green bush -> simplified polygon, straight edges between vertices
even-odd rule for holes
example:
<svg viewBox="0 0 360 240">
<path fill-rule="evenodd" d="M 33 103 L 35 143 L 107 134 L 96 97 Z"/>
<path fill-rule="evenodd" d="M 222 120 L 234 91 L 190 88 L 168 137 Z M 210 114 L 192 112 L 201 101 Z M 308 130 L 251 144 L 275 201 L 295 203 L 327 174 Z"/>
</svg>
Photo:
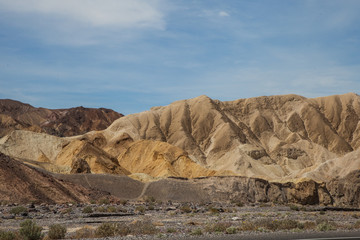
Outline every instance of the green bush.
<svg viewBox="0 0 360 240">
<path fill-rule="evenodd" d="M 99 204 L 103 204 L 107 205 L 110 204 L 110 200 L 106 198 L 102 198 L 104 199 L 100 199 L 98 202 Z"/>
<path fill-rule="evenodd" d="M 41 235 L 42 228 L 41 226 L 37 226 L 36 223 L 30 220 L 25 220 L 24 222 L 20 223 L 20 235 L 24 237 L 25 240 L 37 240 L 42 239 L 42 233 Z"/>
<path fill-rule="evenodd" d="M 211 224 L 210 224 L 205 227 L 205 230 L 210 233 L 213 232 L 221 232 L 225 233 L 227 228 L 231 227 L 231 223 L 227 222 L 219 222 Z"/>
<path fill-rule="evenodd" d="M 166 231 L 168 233 L 175 233 L 178 231 L 174 228 L 167 228 Z"/>
<path fill-rule="evenodd" d="M 319 223 L 317 226 L 317 230 L 320 231 L 328 231 L 335 230 L 335 227 L 329 223 L 325 221 L 326 222 Z"/>
<path fill-rule="evenodd" d="M 103 223 L 96 229 L 95 234 L 95 236 L 98 237 L 102 238 L 115 236 L 116 234 L 116 225 L 112 223 Z"/>
<path fill-rule="evenodd" d="M 235 227 L 228 227 L 227 229 L 226 227 L 225 233 L 228 234 L 236 234 L 237 230 L 237 228 Z"/>
<path fill-rule="evenodd" d="M 83 208 L 82 212 L 85 213 L 93 213 L 93 211 L 92 207 L 88 206 L 87 206 Z"/>
<path fill-rule="evenodd" d="M 10 231 L 4 231 L 0 230 L 0 240 L 16 240 L 17 237 L 15 233 Z"/>
<path fill-rule="evenodd" d="M 26 207 L 22 206 L 16 206 L 18 207 L 13 207 L 10 211 L 11 214 L 16 214 L 27 213 L 28 211 L 28 209 Z"/>
<path fill-rule="evenodd" d="M 144 213 L 145 211 L 145 207 L 141 205 L 139 207 L 138 205 L 135 209 L 135 211 L 139 212 L 140 213 Z"/>
<path fill-rule="evenodd" d="M 199 228 L 193 230 L 191 230 L 193 231 L 189 234 L 192 235 L 198 236 L 203 234 L 201 229 Z"/>
<path fill-rule="evenodd" d="M 49 229 L 48 236 L 50 239 L 61 239 L 65 238 L 65 235 L 67 231 L 66 227 L 62 225 L 58 224 L 53 224 L 55 225 L 50 225 Z"/>
<path fill-rule="evenodd" d="M 107 212 L 112 213 L 116 212 L 118 210 L 113 206 L 108 206 L 107 208 Z"/>
</svg>

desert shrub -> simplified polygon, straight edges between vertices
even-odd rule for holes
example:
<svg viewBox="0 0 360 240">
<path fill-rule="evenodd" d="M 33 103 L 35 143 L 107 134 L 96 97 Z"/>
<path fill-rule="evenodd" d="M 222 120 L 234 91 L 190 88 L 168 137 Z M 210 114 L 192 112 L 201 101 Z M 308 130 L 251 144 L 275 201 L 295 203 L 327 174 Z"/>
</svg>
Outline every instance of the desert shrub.
<svg viewBox="0 0 360 240">
<path fill-rule="evenodd" d="M 174 228 L 167 228 L 166 231 L 168 233 L 175 233 L 178 231 Z"/>
<path fill-rule="evenodd" d="M 100 238 L 111 237 L 116 235 L 116 225 L 112 223 L 103 223 L 96 229 L 95 234 L 95 236 Z"/>
<path fill-rule="evenodd" d="M 120 200 L 120 204 L 125 205 L 128 203 L 128 200 Z"/>
<path fill-rule="evenodd" d="M 78 239 L 82 239 L 93 238 L 95 237 L 95 233 L 94 229 L 90 228 L 85 226 L 85 227 L 82 228 L 76 231 L 74 236 L 73 237 L 73 238 Z"/>
<path fill-rule="evenodd" d="M 150 196 L 146 197 L 145 201 L 148 203 L 155 203 L 156 201 L 156 200 L 153 196 Z"/>
<path fill-rule="evenodd" d="M 335 230 L 335 227 L 328 222 L 326 221 L 319 223 L 316 228 L 319 231 L 328 231 Z"/>
<path fill-rule="evenodd" d="M 103 198 L 99 200 L 98 203 L 98 204 L 102 204 L 106 205 L 110 204 L 110 200 L 107 198 Z"/>
<path fill-rule="evenodd" d="M 0 230 L 0 240 L 16 240 L 17 238 L 16 234 L 14 232 L 8 231 L 4 231 Z"/>
<path fill-rule="evenodd" d="M 257 228 L 254 223 L 253 223 L 249 221 L 243 221 L 240 226 L 240 230 L 243 231 L 255 231 Z"/>
<path fill-rule="evenodd" d="M 107 208 L 100 206 L 102 207 L 98 207 L 94 210 L 97 212 L 106 212 L 107 210 Z"/>
<path fill-rule="evenodd" d="M 82 213 L 93 213 L 93 211 L 92 207 L 88 206 L 87 206 L 83 208 Z"/>
<path fill-rule="evenodd" d="M 118 212 L 126 213 L 128 210 L 122 207 L 118 207 L 117 209 L 117 213 Z"/>
<path fill-rule="evenodd" d="M 150 205 L 146 208 L 149 210 L 154 210 L 155 209 L 154 204 L 150 203 L 152 204 L 148 204 Z"/>
<path fill-rule="evenodd" d="M 42 228 L 41 226 L 37 226 L 36 223 L 30 220 L 26 220 L 21 223 L 20 224 L 20 235 L 26 240 L 38 240 L 42 238 L 42 233 L 41 235 Z"/>
<path fill-rule="evenodd" d="M 145 211 L 145 207 L 141 205 L 139 207 L 138 205 L 135 209 L 135 211 L 142 213 L 146 212 Z"/>
<path fill-rule="evenodd" d="M 22 206 L 16 206 L 18 207 L 13 207 L 10 211 L 11 214 L 18 214 L 27 213 L 28 211 L 28 209 L 26 207 Z"/>
<path fill-rule="evenodd" d="M 134 223 L 129 225 L 131 233 L 134 234 L 154 234 L 158 232 L 158 230 L 150 221 L 144 220 L 146 221 L 138 221 Z"/>
<path fill-rule="evenodd" d="M 214 207 L 210 206 L 208 209 L 208 211 L 212 214 L 218 214 L 220 212 L 219 209 L 218 209 Z"/>
<path fill-rule="evenodd" d="M 66 208 L 61 210 L 61 214 L 69 214 L 73 212 L 73 210 L 70 206 L 70 208 Z"/>
<path fill-rule="evenodd" d="M 181 206 L 180 209 L 183 213 L 191 213 L 192 211 L 191 207 L 187 204 L 185 204 Z"/>
<path fill-rule="evenodd" d="M 289 206 L 291 210 L 295 211 L 299 211 L 301 209 L 297 206 L 295 205 L 291 205 Z"/>
<path fill-rule="evenodd" d="M 353 228 L 358 229 L 360 228 L 360 220 L 359 220 L 355 222 L 353 226 Z"/>
<path fill-rule="evenodd" d="M 199 228 L 192 230 L 190 234 L 190 235 L 199 236 L 203 234 L 201 229 Z"/>
<path fill-rule="evenodd" d="M 108 206 L 107 208 L 107 212 L 109 212 L 113 213 L 117 211 L 117 209 L 113 206 Z"/>
<path fill-rule="evenodd" d="M 50 225 L 49 229 L 48 236 L 50 239 L 61 239 L 65 238 L 65 235 L 67 230 L 65 226 L 58 224 L 53 224 L 55 225 Z"/>
<path fill-rule="evenodd" d="M 316 227 L 316 223 L 312 221 L 307 221 L 303 223 L 303 229 L 309 230 L 310 229 L 315 229 Z"/>
<path fill-rule="evenodd" d="M 129 226 L 124 223 L 117 223 L 116 226 L 116 235 L 125 236 L 131 233 L 130 228 Z"/>
<path fill-rule="evenodd" d="M 237 230 L 237 228 L 235 227 L 228 227 L 227 229 L 226 227 L 225 233 L 228 234 L 236 234 Z"/>
<path fill-rule="evenodd" d="M 205 227 L 205 230 L 210 233 L 213 232 L 226 232 L 226 229 L 230 227 L 231 227 L 231 223 L 227 222 L 219 222 L 211 224 L 210 224 Z"/>
<path fill-rule="evenodd" d="M 322 209 L 319 213 L 321 214 L 319 215 L 325 215 L 326 212 L 323 210 Z"/>
</svg>

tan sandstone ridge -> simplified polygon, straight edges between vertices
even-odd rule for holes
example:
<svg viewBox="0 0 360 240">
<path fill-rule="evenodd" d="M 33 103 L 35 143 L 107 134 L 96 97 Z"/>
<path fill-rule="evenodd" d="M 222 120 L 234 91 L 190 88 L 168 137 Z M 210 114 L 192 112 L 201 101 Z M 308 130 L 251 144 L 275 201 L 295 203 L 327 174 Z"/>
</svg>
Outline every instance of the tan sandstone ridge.
<svg viewBox="0 0 360 240">
<path fill-rule="evenodd" d="M 360 97 L 353 93 L 310 99 L 296 95 L 260 97 L 223 102 L 202 96 L 193 99 L 178 101 L 163 107 L 155 107 L 148 111 L 123 117 L 116 120 L 107 129 L 69 138 L 50 138 L 46 134 L 42 138 L 52 144 L 42 143 L 38 133 L 23 133 L 26 131 L 18 131 L 0 141 L 0 151 L 14 157 L 39 162 L 44 166 L 49 162 L 56 166 L 60 166 L 68 172 L 99 172 L 119 174 L 129 174 L 142 178 L 151 178 L 171 176 L 182 177 L 196 177 L 218 175 L 237 175 L 283 182 L 292 181 L 302 181 L 309 178 L 321 182 L 336 177 L 343 177 L 359 167 L 358 155 L 360 132 L 359 118 L 360 114 Z M 87 151 L 97 157 L 86 157 Z M 347 163 L 347 171 L 341 168 Z M 29 134 L 37 137 L 25 137 Z"/>
<path fill-rule="evenodd" d="M 153 108 L 149 111 L 126 116 L 115 121 L 112 125 L 102 132 L 103 138 L 102 148 L 117 158 L 125 151 L 121 147 L 133 141 L 146 140 L 154 140 L 168 143 L 185 151 L 193 161 L 207 168 L 219 171 L 228 170 L 243 176 L 264 178 L 269 180 L 284 181 L 309 177 L 306 173 L 314 170 L 319 166 L 329 160 L 339 158 L 339 166 L 344 155 L 351 152 L 359 147 L 360 128 L 359 121 L 360 111 L 359 96 L 353 93 L 310 99 L 295 95 L 261 97 L 224 102 L 213 100 L 205 96 L 175 102 L 167 106 Z M 93 132 L 83 136 L 91 139 Z M 353 164 L 354 169 L 347 171 L 356 170 L 356 164 Z M 339 176 L 343 173 L 336 171 Z M 312 176 L 318 180 L 322 178 Z"/>
</svg>

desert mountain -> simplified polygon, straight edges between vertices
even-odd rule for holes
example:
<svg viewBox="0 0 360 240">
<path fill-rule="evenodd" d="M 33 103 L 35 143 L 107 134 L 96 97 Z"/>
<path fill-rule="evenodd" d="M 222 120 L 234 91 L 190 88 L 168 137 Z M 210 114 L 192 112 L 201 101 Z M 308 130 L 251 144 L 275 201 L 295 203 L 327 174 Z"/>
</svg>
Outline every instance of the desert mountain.
<svg viewBox="0 0 360 240">
<path fill-rule="evenodd" d="M 8 99 L 0 100 L 0 137 L 4 136 L 12 131 L 21 129 L 47 133 L 52 135 L 61 136 L 71 136 L 83 134 L 89 131 L 96 130 L 102 130 L 109 126 L 113 121 L 123 116 L 123 115 L 112 110 L 103 108 L 97 109 L 79 107 L 67 109 L 56 109 L 36 108 L 31 105 Z"/>
<path fill-rule="evenodd" d="M 359 148 L 360 128 L 359 120 L 360 112 L 360 97 L 353 93 L 310 99 L 295 95 L 261 97 L 224 102 L 213 100 L 205 96 L 175 102 L 167 106 L 153 108 L 149 111 L 126 116 L 115 121 L 112 125 L 102 132 L 103 139 L 101 148 L 118 158 L 123 153 L 122 146 L 128 145 L 130 141 L 149 140 L 165 142 L 181 149 L 188 153 L 189 158 L 205 167 L 218 171 L 229 170 L 239 175 L 246 176 L 258 177 L 270 180 L 286 180 L 305 177 L 304 173 L 312 171 L 322 164 L 332 159 L 339 158 Z M 90 138 L 94 133 L 87 133 L 83 137 Z M 148 147 L 145 143 L 144 150 Z"/>
<path fill-rule="evenodd" d="M 218 175 L 236 175 L 261 178 L 266 180 L 282 182 L 312 179 L 319 182 L 328 181 L 335 177 L 344 177 L 360 166 L 358 155 L 360 132 L 360 97 L 352 92 L 348 94 L 309 99 L 298 95 L 289 95 L 260 97 L 223 102 L 204 96 L 175 102 L 165 107 L 155 107 L 148 111 L 119 118 L 103 131 L 94 131 L 74 137 L 60 138 L 44 134 L 16 131 L 0 140 L 0 151 L 11 156 L 28 161 L 57 172 L 83 172 L 125 174 L 144 174 L 150 177 L 164 177 L 171 176 L 188 178 Z M 346 163 L 347 169 L 343 169 Z"/>
<path fill-rule="evenodd" d="M 88 189 L 63 180 L 58 180 L 50 175 L 25 165 L 5 155 L 0 153 L 0 199 L 10 202 L 15 202 L 19 203 L 24 202 L 37 202 L 56 203 L 79 202 L 88 202 L 92 199 L 95 199 L 101 197 L 101 193 L 97 191 L 92 191 Z"/>
</svg>

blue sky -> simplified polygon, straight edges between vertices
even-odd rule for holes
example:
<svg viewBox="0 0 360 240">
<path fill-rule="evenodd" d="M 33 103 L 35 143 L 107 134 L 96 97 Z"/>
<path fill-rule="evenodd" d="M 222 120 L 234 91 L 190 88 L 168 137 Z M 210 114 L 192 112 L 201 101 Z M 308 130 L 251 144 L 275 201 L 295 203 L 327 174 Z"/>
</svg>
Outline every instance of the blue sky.
<svg viewBox="0 0 360 240">
<path fill-rule="evenodd" d="M 360 0 L 180 0 L 176 1 L 162 0 L 0 0 L 0 98 L 8 98 L 47 108 L 65 108 L 78 106 L 111 108 L 125 114 L 134 113 L 147 110 L 154 106 L 166 105 L 174 101 L 204 95 L 221 100 L 231 100 L 266 95 L 273 95 L 294 93 L 308 97 L 324 96 L 349 92 L 360 93 Z"/>
</svg>

